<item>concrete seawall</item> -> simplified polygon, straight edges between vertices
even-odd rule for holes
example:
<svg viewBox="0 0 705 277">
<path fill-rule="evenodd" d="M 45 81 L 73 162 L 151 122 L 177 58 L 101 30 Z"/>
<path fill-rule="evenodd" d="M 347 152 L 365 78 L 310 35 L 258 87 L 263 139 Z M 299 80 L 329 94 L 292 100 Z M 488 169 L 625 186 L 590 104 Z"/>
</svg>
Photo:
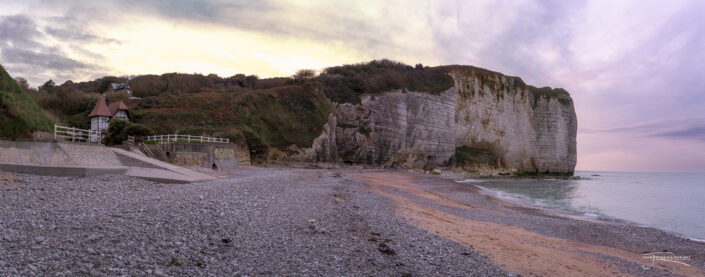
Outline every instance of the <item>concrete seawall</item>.
<svg viewBox="0 0 705 277">
<path fill-rule="evenodd" d="M 213 180 L 213 177 L 174 165 L 153 159 L 130 151 L 93 144 L 62 142 L 3 141 L 0 140 L 0 170 L 10 172 L 29 174 L 61 176 L 72 176 L 83 177 L 107 174 L 123 174 L 160 182 L 173 183 L 187 183 Z M 220 150 L 214 156 L 217 166 L 230 169 L 234 166 L 226 159 L 220 159 L 216 157 L 224 157 Z"/>
<path fill-rule="evenodd" d="M 176 165 L 185 166 L 196 166 L 214 169 L 215 170 L 231 170 L 238 167 L 239 163 L 236 146 L 228 144 L 213 144 L 191 143 L 174 143 L 166 146 L 166 152 Z"/>
</svg>

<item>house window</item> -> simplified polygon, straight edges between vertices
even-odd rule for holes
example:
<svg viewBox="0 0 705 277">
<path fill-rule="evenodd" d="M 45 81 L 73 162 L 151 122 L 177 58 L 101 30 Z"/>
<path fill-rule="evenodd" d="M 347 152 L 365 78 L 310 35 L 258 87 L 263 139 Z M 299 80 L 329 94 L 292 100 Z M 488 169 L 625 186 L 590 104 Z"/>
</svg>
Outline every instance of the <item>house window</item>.
<svg viewBox="0 0 705 277">
<path fill-rule="evenodd" d="M 126 112 L 121 110 L 122 111 L 117 111 L 115 115 L 115 118 L 121 119 L 122 120 L 129 121 L 128 116 L 127 118 L 127 114 Z"/>
<path fill-rule="evenodd" d="M 99 125 L 98 130 L 108 129 L 107 128 L 109 127 L 108 122 L 108 117 L 101 117 L 103 116 L 97 118 L 99 118 Z"/>
<path fill-rule="evenodd" d="M 109 126 L 109 118 L 107 117 L 102 116 L 99 116 L 91 118 L 91 130 L 103 130 L 108 128 Z"/>
</svg>

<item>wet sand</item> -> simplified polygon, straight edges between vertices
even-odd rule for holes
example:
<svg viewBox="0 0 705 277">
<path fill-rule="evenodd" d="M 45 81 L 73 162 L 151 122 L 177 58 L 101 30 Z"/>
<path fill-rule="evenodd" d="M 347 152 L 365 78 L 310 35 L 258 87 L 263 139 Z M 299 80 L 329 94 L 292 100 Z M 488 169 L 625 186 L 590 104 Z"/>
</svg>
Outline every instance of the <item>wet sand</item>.
<svg viewBox="0 0 705 277">
<path fill-rule="evenodd" d="M 528 276 L 657 276 L 670 275 L 701 276 L 705 275 L 703 263 L 705 244 L 678 238 L 655 229 L 630 226 L 623 226 L 619 224 L 604 222 L 589 222 L 553 216 L 538 209 L 523 207 L 488 196 L 479 194 L 478 189 L 470 184 L 461 184 L 439 178 L 424 175 L 393 172 L 368 172 L 357 175 L 359 179 L 369 184 L 374 191 L 394 200 L 396 212 L 415 226 L 489 255 L 495 264 L 504 267 L 509 271 Z M 690 256 L 691 261 L 685 261 L 688 265 L 664 261 L 653 262 L 644 258 L 644 253 L 663 251 L 664 241 L 676 255 Z M 574 235 L 554 227 L 555 231 L 530 225 L 542 223 L 537 217 L 552 221 L 548 226 L 572 226 L 577 223 L 586 232 L 592 233 L 589 237 L 602 237 L 597 244 L 594 239 L 585 239 L 579 231 Z M 641 236 L 646 243 L 629 243 Z M 648 243 L 656 237 L 660 242 Z"/>
</svg>

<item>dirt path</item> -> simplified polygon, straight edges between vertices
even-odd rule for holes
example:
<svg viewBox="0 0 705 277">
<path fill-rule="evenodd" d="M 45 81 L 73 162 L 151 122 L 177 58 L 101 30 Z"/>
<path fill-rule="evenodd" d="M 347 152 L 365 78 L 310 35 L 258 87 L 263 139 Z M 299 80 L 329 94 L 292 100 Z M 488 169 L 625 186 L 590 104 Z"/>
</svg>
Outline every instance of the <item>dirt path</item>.
<svg viewBox="0 0 705 277">
<path fill-rule="evenodd" d="M 447 207 L 488 211 L 484 207 L 456 201 L 449 197 L 417 188 L 409 185 L 416 182 L 414 177 L 406 174 L 386 172 L 362 173 L 358 178 L 367 183 L 379 194 L 392 198 L 396 202 L 397 213 L 419 227 L 487 254 L 492 257 L 495 263 L 515 272 L 528 276 L 536 275 L 547 276 L 631 276 L 621 266 L 606 259 L 597 258 L 599 253 L 639 264 L 645 264 L 642 254 L 611 247 L 587 244 L 543 235 L 512 226 L 489 222 L 472 220 L 454 215 L 419 203 L 407 197 L 409 193 Z M 670 263 L 657 263 L 656 268 L 687 276 L 703 276 L 696 267 Z M 490 211 L 496 213 L 501 211 Z"/>
</svg>

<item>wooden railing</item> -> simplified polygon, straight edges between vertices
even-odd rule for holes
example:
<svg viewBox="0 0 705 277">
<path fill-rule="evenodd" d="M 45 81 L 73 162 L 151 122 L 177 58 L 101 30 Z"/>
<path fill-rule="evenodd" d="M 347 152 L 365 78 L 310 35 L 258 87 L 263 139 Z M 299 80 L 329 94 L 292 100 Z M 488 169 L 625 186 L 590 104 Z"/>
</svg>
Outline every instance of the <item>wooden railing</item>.
<svg viewBox="0 0 705 277">
<path fill-rule="evenodd" d="M 169 134 L 167 135 L 160 135 L 148 136 L 143 140 L 147 143 L 173 142 L 190 143 L 229 143 L 229 138 L 221 138 L 202 136 L 183 135 L 173 134 Z"/>
<path fill-rule="evenodd" d="M 55 124 L 54 129 L 54 139 L 57 140 L 61 139 L 64 140 L 75 142 L 100 143 L 104 136 L 100 131 L 82 129 L 71 127 L 60 126 Z"/>
</svg>

